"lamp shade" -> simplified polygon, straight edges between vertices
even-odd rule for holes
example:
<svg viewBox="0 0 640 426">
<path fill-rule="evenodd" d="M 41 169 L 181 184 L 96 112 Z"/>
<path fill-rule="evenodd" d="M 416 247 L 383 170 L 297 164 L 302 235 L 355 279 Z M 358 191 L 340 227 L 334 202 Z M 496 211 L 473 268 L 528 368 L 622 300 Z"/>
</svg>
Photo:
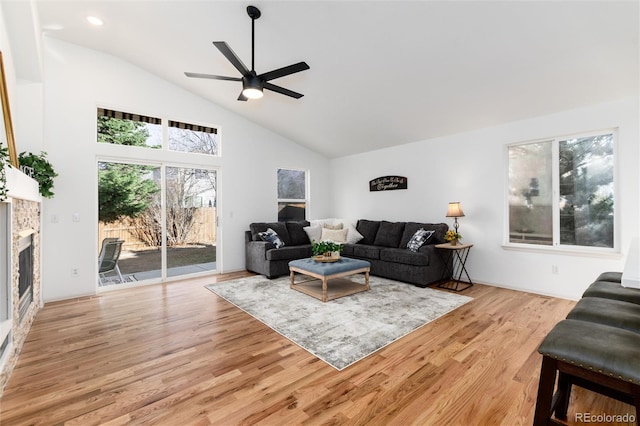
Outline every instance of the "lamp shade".
<svg viewBox="0 0 640 426">
<path fill-rule="evenodd" d="M 464 217 L 465 215 L 461 208 L 460 203 L 461 202 L 451 202 L 448 204 L 448 208 L 447 212 L 446 217 Z"/>
</svg>

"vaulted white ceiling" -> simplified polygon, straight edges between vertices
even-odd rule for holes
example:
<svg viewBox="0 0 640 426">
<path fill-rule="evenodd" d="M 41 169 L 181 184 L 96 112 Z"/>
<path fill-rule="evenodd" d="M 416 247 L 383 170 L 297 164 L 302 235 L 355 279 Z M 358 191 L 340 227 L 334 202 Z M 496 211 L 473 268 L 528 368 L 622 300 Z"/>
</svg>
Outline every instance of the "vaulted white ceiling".
<svg viewBox="0 0 640 426">
<path fill-rule="evenodd" d="M 639 94 L 639 9 L 637 1 L 299 1 L 75 1 L 35 0 L 40 27 L 46 35 L 117 56 L 331 158 L 472 130 Z M 225 40 L 247 66 L 251 64 L 251 21 L 245 10 L 250 3 L 261 9 L 262 17 L 256 21 L 256 71 L 260 73 L 305 60 L 311 69 L 272 82 L 306 95 L 297 100 L 266 90 L 263 99 L 245 102 L 236 101 L 241 88 L 240 82 L 188 79 L 183 71 L 238 76 L 238 72 L 211 43 Z M 86 22 L 86 15 L 101 17 L 105 24 L 97 29 Z"/>
</svg>

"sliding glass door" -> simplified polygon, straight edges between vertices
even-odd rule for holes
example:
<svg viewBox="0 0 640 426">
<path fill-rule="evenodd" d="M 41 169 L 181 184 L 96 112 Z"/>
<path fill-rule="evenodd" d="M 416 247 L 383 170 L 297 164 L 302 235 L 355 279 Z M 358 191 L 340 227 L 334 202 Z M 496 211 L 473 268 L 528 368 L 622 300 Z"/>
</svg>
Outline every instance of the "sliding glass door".
<svg viewBox="0 0 640 426">
<path fill-rule="evenodd" d="M 212 170 L 172 167 L 166 167 L 166 220 L 167 276 L 171 277 L 216 269 L 216 189 L 216 172 Z"/>
<path fill-rule="evenodd" d="M 100 161 L 98 167 L 99 236 L 98 240 L 99 286 L 119 285 L 213 271 L 216 267 L 216 170 L 210 170 L 178 167 L 167 165 L 153 165 Z M 105 259 L 107 253 L 112 255 L 109 243 L 122 241 L 117 259 Z"/>
</svg>

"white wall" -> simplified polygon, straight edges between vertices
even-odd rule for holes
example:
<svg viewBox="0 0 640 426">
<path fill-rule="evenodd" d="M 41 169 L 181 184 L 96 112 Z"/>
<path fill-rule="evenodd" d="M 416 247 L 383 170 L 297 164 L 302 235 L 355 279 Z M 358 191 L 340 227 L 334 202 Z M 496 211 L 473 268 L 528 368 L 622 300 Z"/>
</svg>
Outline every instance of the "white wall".
<svg viewBox="0 0 640 426">
<path fill-rule="evenodd" d="M 474 244 L 467 264 L 472 280 L 527 291 L 575 299 L 579 298 L 586 287 L 603 271 L 622 271 L 631 238 L 640 234 L 639 116 L 638 97 L 620 101 L 507 124 L 498 127 L 413 143 L 392 148 L 331 160 L 334 193 L 333 202 L 335 217 L 353 217 L 402 221 L 446 222 L 452 227 L 452 220 L 445 217 L 448 201 L 460 201 L 466 216 L 460 219 L 460 230 L 465 242 Z M 618 208 L 621 214 L 618 224 L 621 234 L 622 255 L 593 257 L 578 255 L 513 251 L 502 248 L 505 224 L 505 184 L 506 168 L 505 145 L 516 142 L 613 127 L 619 127 L 617 158 L 619 167 L 618 184 Z M 408 176 L 408 189 L 384 192 L 368 192 L 368 180 L 385 175 Z M 552 265 L 558 266 L 558 274 L 552 274 Z"/>
<path fill-rule="evenodd" d="M 96 144 L 96 109 L 98 105 L 119 108 L 125 111 L 185 120 L 221 126 L 222 157 L 207 159 L 207 165 L 220 167 L 218 200 L 221 229 L 218 239 L 222 247 L 217 256 L 223 272 L 245 269 L 244 233 L 250 222 L 277 220 L 276 188 L 276 169 L 282 167 L 310 170 L 314 216 L 327 216 L 330 210 L 327 184 L 329 163 L 327 159 L 205 100 L 114 57 L 53 39 L 44 39 L 44 149 L 59 175 L 54 183 L 55 198 L 45 201 L 43 210 L 44 226 L 43 292 L 45 301 L 88 295 L 96 293 L 97 223 L 97 183 L 96 158 L 110 147 Z M 172 153 L 171 159 L 178 162 L 191 160 L 194 154 Z M 163 153 L 149 152 L 149 158 L 161 160 Z M 71 222 L 74 211 L 80 214 L 81 222 Z M 71 277 L 72 268 L 79 268 L 79 276 Z M 52 223 L 50 217 L 55 214 L 59 223 Z"/>
</svg>

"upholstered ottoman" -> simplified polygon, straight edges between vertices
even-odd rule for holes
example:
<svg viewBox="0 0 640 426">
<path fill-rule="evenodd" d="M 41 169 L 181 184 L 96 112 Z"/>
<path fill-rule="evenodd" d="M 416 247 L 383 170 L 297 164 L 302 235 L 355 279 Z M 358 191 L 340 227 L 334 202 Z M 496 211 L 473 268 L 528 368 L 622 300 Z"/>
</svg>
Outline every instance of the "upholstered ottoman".
<svg viewBox="0 0 640 426">
<path fill-rule="evenodd" d="M 370 290 L 369 282 L 370 262 L 362 260 L 342 257 L 338 261 L 332 262 L 320 262 L 309 258 L 294 260 L 289 262 L 290 275 L 290 288 L 291 288 L 326 302 L 330 300 L 364 291 Z M 345 278 L 360 273 L 365 274 L 365 284 L 359 284 Z M 311 277 L 316 279 L 297 283 L 294 281 L 295 273 L 297 273 Z"/>
</svg>

